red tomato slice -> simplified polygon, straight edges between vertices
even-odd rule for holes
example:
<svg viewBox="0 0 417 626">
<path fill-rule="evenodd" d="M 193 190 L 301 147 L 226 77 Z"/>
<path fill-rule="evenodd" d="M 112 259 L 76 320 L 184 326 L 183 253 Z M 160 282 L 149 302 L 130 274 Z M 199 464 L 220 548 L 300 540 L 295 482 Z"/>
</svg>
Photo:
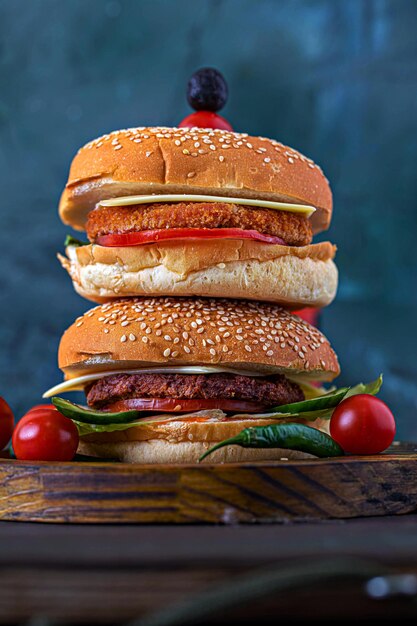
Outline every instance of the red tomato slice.
<svg viewBox="0 0 417 626">
<path fill-rule="evenodd" d="M 286 245 L 285 241 L 278 237 L 263 234 L 255 230 L 247 230 L 235 228 L 216 228 L 212 229 L 198 228 L 178 228 L 176 229 L 167 229 L 151 230 L 118 234 L 109 234 L 99 236 L 96 241 L 99 245 L 107 247 L 114 247 L 133 246 L 153 243 L 165 240 L 186 239 L 250 239 L 266 243 L 275 244 Z"/>
<path fill-rule="evenodd" d="M 219 409 L 228 412 L 259 412 L 264 410 L 265 406 L 259 403 L 249 401 L 245 401 L 222 399 L 186 399 L 156 398 L 154 399 L 136 398 L 134 399 L 120 400 L 106 407 L 106 411 L 114 412 L 131 410 L 131 409 L 147 411 L 172 412 L 178 413 L 185 412 L 191 412 L 212 409 Z"/>
</svg>

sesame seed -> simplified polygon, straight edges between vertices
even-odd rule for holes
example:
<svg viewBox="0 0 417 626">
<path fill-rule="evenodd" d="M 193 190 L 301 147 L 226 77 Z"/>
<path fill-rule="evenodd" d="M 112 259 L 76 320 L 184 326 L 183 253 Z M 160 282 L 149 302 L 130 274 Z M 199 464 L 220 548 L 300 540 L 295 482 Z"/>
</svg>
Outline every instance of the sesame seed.
<svg viewBox="0 0 417 626">
<path fill-rule="evenodd" d="M 136 336 L 132 333 L 129 334 L 129 339 L 130 341 L 134 341 L 136 340 Z"/>
<path fill-rule="evenodd" d="M 224 162 L 225 158 L 223 155 L 220 155 L 219 157 L 219 161 L 222 162 Z"/>
<path fill-rule="evenodd" d="M 188 355 L 191 351 L 189 347 L 185 345 L 186 346 L 183 346 L 184 351 L 185 351 Z"/>
<path fill-rule="evenodd" d="M 141 340 L 142 340 L 143 343 L 148 343 L 149 340 L 147 336 L 143 336 Z"/>
<path fill-rule="evenodd" d="M 129 322 L 127 321 L 123 321 L 121 324 L 122 327 L 128 326 L 129 324 Z"/>
<path fill-rule="evenodd" d="M 126 335 L 122 335 L 120 341 L 123 343 L 127 341 L 127 339 Z"/>
<path fill-rule="evenodd" d="M 211 349 L 209 351 L 211 355 L 215 356 L 216 354 L 216 350 L 213 348 L 209 348 Z"/>
<path fill-rule="evenodd" d="M 252 352 L 252 350 L 250 346 L 249 345 L 245 345 L 244 347 L 247 352 Z"/>
<path fill-rule="evenodd" d="M 171 353 L 171 349 L 169 348 L 168 348 L 163 352 L 163 356 L 165 357 L 169 357 Z"/>
</svg>

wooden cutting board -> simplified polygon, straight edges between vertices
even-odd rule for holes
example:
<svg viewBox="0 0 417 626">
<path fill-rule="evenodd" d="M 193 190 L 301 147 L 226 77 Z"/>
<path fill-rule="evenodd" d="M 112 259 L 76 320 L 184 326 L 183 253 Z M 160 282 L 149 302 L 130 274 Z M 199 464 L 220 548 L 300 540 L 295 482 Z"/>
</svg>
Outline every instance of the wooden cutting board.
<svg viewBox="0 0 417 626">
<path fill-rule="evenodd" d="M 417 513 L 417 444 L 396 444 L 385 455 L 334 459 L 214 465 L 135 465 L 107 462 L 25 462 L 0 458 L 0 519 L 20 521 L 92 523 L 278 523 L 293 520 L 319 520 Z"/>
</svg>

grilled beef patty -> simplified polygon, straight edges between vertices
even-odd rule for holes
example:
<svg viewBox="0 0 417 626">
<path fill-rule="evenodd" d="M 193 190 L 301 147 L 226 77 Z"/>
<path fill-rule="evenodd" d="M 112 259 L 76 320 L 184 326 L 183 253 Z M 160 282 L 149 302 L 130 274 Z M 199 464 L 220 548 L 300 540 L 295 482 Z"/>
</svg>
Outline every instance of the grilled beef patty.
<svg viewBox="0 0 417 626">
<path fill-rule="evenodd" d="M 205 375 L 169 374 L 118 374 L 100 379 L 92 383 L 86 390 L 88 406 L 97 409 L 102 409 L 116 401 L 137 398 L 211 399 L 231 399 L 251 401 L 270 407 L 304 400 L 304 395 L 299 386 L 282 375 L 277 375 L 265 377 L 252 377 L 222 373 Z"/>
</svg>

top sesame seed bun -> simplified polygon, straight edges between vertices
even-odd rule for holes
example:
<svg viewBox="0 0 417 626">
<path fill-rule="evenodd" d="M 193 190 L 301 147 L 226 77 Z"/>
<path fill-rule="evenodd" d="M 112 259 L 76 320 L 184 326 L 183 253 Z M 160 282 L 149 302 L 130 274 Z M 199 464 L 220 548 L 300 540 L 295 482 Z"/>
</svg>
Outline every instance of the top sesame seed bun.
<svg viewBox="0 0 417 626">
<path fill-rule="evenodd" d="M 59 366 L 68 378 L 104 371 L 123 370 L 163 366 L 213 366 L 253 371 L 266 374 L 279 373 L 326 381 L 331 380 L 339 374 L 339 366 L 336 355 L 322 333 L 298 317 L 273 304 L 221 299 L 172 298 L 130 298 L 105 304 L 92 309 L 79 318 L 63 335 L 59 349 Z"/>
<path fill-rule="evenodd" d="M 63 222 L 78 230 L 84 230 L 87 215 L 100 200 L 122 196 L 156 194 L 198 194 L 248 198 L 313 205 L 317 209 L 310 219 L 315 233 L 327 229 L 330 223 L 332 211 L 332 195 L 328 182 L 319 166 L 300 153 L 274 140 L 215 129 L 187 128 L 145 128 L 141 127 L 111 132 L 89 143 L 80 149 L 72 162 L 68 182 L 60 200 L 59 212 Z"/>
</svg>

